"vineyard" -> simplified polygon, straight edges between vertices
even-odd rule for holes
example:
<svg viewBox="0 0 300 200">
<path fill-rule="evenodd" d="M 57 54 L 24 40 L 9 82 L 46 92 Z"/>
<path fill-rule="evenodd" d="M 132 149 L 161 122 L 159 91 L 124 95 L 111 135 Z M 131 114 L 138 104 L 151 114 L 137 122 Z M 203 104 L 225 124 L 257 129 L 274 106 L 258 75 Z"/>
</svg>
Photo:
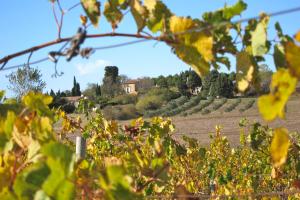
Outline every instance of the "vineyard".
<svg viewBox="0 0 300 200">
<path fill-rule="evenodd" d="M 82 0 L 64 9 L 60 0 L 49 0 L 57 30 L 57 37 L 53 40 L 5 56 L 0 59 L 0 72 L 17 68 L 21 66 L 28 70 L 29 66 L 48 61 L 54 64 L 54 79 L 64 74 L 57 70 L 59 59 L 64 59 L 70 63 L 75 57 L 88 58 L 97 51 L 131 45 L 147 41 L 162 42 L 175 55 L 194 70 L 205 81 L 200 95 L 193 96 L 186 92 L 193 83 L 188 81 L 191 76 L 179 81 L 179 97 L 168 89 L 155 91 L 161 97 L 159 102 L 154 94 L 145 94 L 143 101 L 138 100 L 136 107 L 144 110 L 143 116 L 124 124 L 114 120 L 108 120 L 103 116 L 104 109 L 95 107 L 95 103 L 86 98 L 80 98 L 76 109 L 77 115 L 69 115 L 59 107 L 51 107 L 54 100 L 52 96 L 41 92 L 46 83 L 39 80 L 39 72 L 34 70 L 32 74 L 18 74 L 9 76 L 11 82 L 18 83 L 12 88 L 19 93 L 15 98 L 6 98 L 4 89 L 0 91 L 0 200 L 43 200 L 104 199 L 113 200 L 160 199 L 300 199 L 300 174 L 299 95 L 297 85 L 300 79 L 300 32 L 286 35 L 278 22 L 271 23 L 271 18 L 300 11 L 298 7 L 271 13 L 262 13 L 250 18 L 240 18 L 248 6 L 243 0 L 214 11 L 204 12 L 200 18 L 184 17 L 178 16 L 170 10 L 164 2 L 159 0 L 108 0 L 104 2 L 95 0 Z M 65 15 L 81 7 L 78 22 L 80 26 L 75 34 L 69 37 L 62 37 Z M 135 38 L 138 40 L 106 46 L 83 47 L 85 40 L 119 37 Z M 259 73 L 260 66 L 266 63 L 266 56 L 271 58 L 274 69 L 265 91 L 261 88 L 266 83 Z M 137 29 L 125 34 L 116 31 L 124 17 L 132 17 Z M 90 29 L 97 26 L 103 17 L 107 21 L 112 32 L 91 34 Z M 32 53 L 62 44 L 59 49 L 47 52 L 46 57 L 31 62 Z M 96 85 L 98 96 L 105 90 L 111 92 L 115 82 L 120 81 L 109 76 L 105 79 L 107 88 Z M 112 104 L 124 101 L 115 97 L 114 101 L 106 102 L 107 110 L 118 114 L 125 107 L 119 106 L 119 110 L 113 110 Z M 217 74 L 221 67 L 235 70 L 234 85 L 228 74 Z M 74 98 L 80 94 L 80 88 L 74 76 L 74 86 L 70 92 Z M 24 55 L 28 56 L 25 62 L 20 65 L 10 65 L 11 61 Z M 256 91 L 257 98 L 239 98 L 250 91 Z M 36 79 L 39 86 L 29 85 L 27 90 L 22 89 Z M 24 83 L 18 79 L 21 75 L 26 77 Z M 138 99 L 127 97 L 127 103 Z M 269 33 L 272 29 L 275 38 L 270 38 Z M 68 111 L 76 108 L 67 104 Z M 135 111 L 135 107 L 131 102 L 130 109 Z M 113 74 L 113 70 L 107 70 L 107 74 Z M 75 133 L 79 139 L 73 140 Z"/>
</svg>

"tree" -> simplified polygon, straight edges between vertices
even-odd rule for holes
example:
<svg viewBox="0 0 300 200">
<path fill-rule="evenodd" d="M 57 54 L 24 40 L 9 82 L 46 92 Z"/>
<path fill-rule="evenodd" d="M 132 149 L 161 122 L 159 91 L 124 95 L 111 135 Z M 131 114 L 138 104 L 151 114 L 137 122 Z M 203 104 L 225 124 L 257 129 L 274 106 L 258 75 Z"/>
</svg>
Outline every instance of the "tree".
<svg viewBox="0 0 300 200">
<path fill-rule="evenodd" d="M 154 84 L 154 80 L 152 78 L 148 77 L 144 77 L 140 78 L 137 80 L 136 87 L 138 91 L 146 91 L 152 88 L 153 88 Z"/>
<path fill-rule="evenodd" d="M 80 88 L 80 84 L 77 82 L 75 77 L 74 75 L 73 82 L 73 87 L 71 91 L 72 91 L 72 96 L 80 96 L 81 94 Z"/>
<path fill-rule="evenodd" d="M 190 69 L 187 80 L 187 85 L 190 90 L 194 90 L 196 88 L 201 86 L 202 84 L 201 78 L 197 75 L 195 71 L 191 70 Z"/>
<path fill-rule="evenodd" d="M 29 92 L 29 91 L 42 92 L 46 85 L 46 84 L 42 79 L 42 75 L 40 71 L 27 65 L 25 65 L 21 68 L 20 68 L 15 72 L 10 73 L 7 77 L 9 80 L 10 85 L 7 87 L 14 92 L 17 98 L 18 99 L 19 99 L 25 94 Z"/>
<path fill-rule="evenodd" d="M 114 66 L 106 66 L 105 68 L 105 72 L 101 89 L 102 94 L 107 97 L 111 98 L 124 92 L 123 91 L 121 84 L 120 79 L 118 72 L 118 67 Z"/>
<path fill-rule="evenodd" d="M 86 96 L 91 100 L 96 100 L 97 97 L 101 96 L 101 90 L 99 85 L 98 84 L 90 83 L 89 83 L 86 89 L 81 93 L 85 94 L 83 95 Z"/>
<path fill-rule="evenodd" d="M 180 94 L 184 96 L 188 96 L 190 95 L 190 91 L 188 89 L 187 82 L 187 78 L 185 73 L 183 73 L 185 72 L 181 73 L 179 79 L 177 83 L 177 87 Z"/>
</svg>

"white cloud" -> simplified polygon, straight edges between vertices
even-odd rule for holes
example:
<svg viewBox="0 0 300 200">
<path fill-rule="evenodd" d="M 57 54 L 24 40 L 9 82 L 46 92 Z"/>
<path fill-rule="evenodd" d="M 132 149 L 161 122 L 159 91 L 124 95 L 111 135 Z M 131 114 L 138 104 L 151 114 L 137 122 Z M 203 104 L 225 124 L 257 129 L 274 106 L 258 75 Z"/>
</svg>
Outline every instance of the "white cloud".
<svg viewBox="0 0 300 200">
<path fill-rule="evenodd" d="M 109 61 L 98 59 L 98 60 L 91 62 L 83 63 L 79 63 L 75 64 L 76 67 L 78 71 L 81 76 L 93 73 L 93 72 L 97 71 L 101 68 L 105 68 L 103 67 L 111 65 L 111 62 Z"/>
</svg>

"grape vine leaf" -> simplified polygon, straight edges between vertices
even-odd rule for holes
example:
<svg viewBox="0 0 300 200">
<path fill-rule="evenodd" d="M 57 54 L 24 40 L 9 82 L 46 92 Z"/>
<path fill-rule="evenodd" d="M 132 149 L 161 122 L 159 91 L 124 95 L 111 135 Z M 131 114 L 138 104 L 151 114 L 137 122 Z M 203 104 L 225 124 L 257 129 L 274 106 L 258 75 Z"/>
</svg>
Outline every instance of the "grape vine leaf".
<svg viewBox="0 0 300 200">
<path fill-rule="evenodd" d="M 114 1 L 106 1 L 104 7 L 104 11 L 103 13 L 106 18 L 109 23 L 110 21 L 113 30 L 115 30 L 116 29 L 118 25 L 121 21 L 123 17 L 123 15 L 119 8 L 118 7 L 118 2 Z"/>
<path fill-rule="evenodd" d="M 17 175 L 15 182 L 13 187 L 16 194 L 19 198 L 20 199 L 29 200 L 33 199 L 34 196 L 37 191 L 40 190 L 43 183 L 47 178 L 50 172 L 50 171 L 46 164 L 42 163 L 37 163 L 30 166 Z"/>
<path fill-rule="evenodd" d="M 81 4 L 87 15 L 90 20 L 95 27 L 99 26 L 98 25 L 101 12 L 100 11 L 100 2 L 96 0 L 81 0 Z"/>
<path fill-rule="evenodd" d="M 240 15 L 243 11 L 247 9 L 247 4 L 245 3 L 241 0 L 239 0 L 237 3 L 231 6 L 226 6 L 223 10 L 223 17 L 226 19 L 230 19 L 235 16 L 238 15 Z"/>
<path fill-rule="evenodd" d="M 247 4 L 241 0 L 236 3 L 236 4 L 229 6 L 225 6 L 224 8 L 216 10 L 217 11 L 211 12 L 205 12 L 202 16 L 203 19 L 207 22 L 211 24 L 216 24 L 221 23 L 225 21 L 228 21 L 233 17 L 237 15 L 239 15 L 247 8 Z"/>
<path fill-rule="evenodd" d="M 17 197 L 8 189 L 10 188 L 5 187 L 4 189 L 3 187 L 0 193 L 0 199 L 3 200 L 17 200 Z"/>
<path fill-rule="evenodd" d="M 149 17 L 147 23 L 147 27 L 154 33 L 159 32 L 157 31 L 166 32 L 169 18 L 173 15 L 172 14 L 171 12 L 163 2 L 159 0 L 145 0 L 144 3 L 144 4 L 147 9 L 149 13 Z"/>
<path fill-rule="evenodd" d="M 119 165 L 111 165 L 106 167 L 106 173 L 102 176 L 100 176 L 100 185 L 105 191 L 106 199 L 115 200 L 120 199 L 129 200 L 133 199 L 137 199 L 137 195 L 132 192 L 131 190 L 130 181 L 130 177 L 126 176 L 123 167 Z"/>
<path fill-rule="evenodd" d="M 248 88 L 250 84 L 253 80 L 257 70 L 256 71 L 256 66 L 254 62 L 253 63 L 253 59 L 246 51 L 242 51 L 236 54 L 236 78 L 238 86 L 238 89 L 243 92 Z"/>
<path fill-rule="evenodd" d="M 279 167 L 283 164 L 284 164 L 287 158 L 288 151 L 290 144 L 289 136 L 288 134 L 288 130 L 285 128 L 278 128 L 276 129 L 275 129 L 272 141 L 270 148 L 271 155 L 272 157 L 274 167 Z"/>
<path fill-rule="evenodd" d="M 284 46 L 280 44 L 276 44 L 275 46 L 274 44 L 274 51 L 273 55 L 274 63 L 276 67 L 276 69 L 282 68 L 286 68 L 287 66 L 286 60 L 285 57 L 285 53 Z"/>
<path fill-rule="evenodd" d="M 196 72 L 201 76 L 206 74 L 209 70 L 209 66 L 208 62 L 213 60 L 213 40 L 212 36 L 208 33 L 202 32 L 187 32 L 198 25 L 191 19 L 183 17 L 172 16 L 170 19 L 170 31 L 175 35 L 175 40 L 179 41 L 179 44 L 170 44 L 174 47 L 176 55 L 180 58 L 185 62 L 191 65 Z"/>
<path fill-rule="evenodd" d="M 30 91 L 27 95 L 23 96 L 22 101 L 24 105 L 33 110 L 36 111 L 39 115 L 44 116 L 42 115 L 52 116 L 52 113 L 48 106 L 52 101 L 53 99 L 52 97 L 48 95 L 44 95 L 41 93 L 37 93 Z"/>
<path fill-rule="evenodd" d="M 42 188 L 46 193 L 48 195 L 57 199 L 74 199 L 75 195 L 75 187 L 71 185 L 73 185 L 71 177 L 72 176 L 75 159 L 75 157 L 73 153 L 68 147 L 63 144 L 54 142 L 51 142 L 42 146 L 41 153 L 47 157 L 47 165 L 50 170 L 50 174 L 43 184 Z M 66 192 L 64 192 L 67 191 L 67 195 Z"/>
<path fill-rule="evenodd" d="M 265 16 L 257 25 L 255 29 L 251 34 L 252 47 L 252 51 L 254 56 L 262 56 L 266 53 L 268 52 L 267 41 L 267 28 L 269 20 L 269 16 Z"/>
<path fill-rule="evenodd" d="M 148 15 L 148 12 L 146 8 L 141 4 L 140 0 L 133 0 L 129 3 L 131 3 L 131 12 L 136 22 L 138 30 L 138 32 L 142 31 L 146 24 L 146 20 Z"/>
<path fill-rule="evenodd" d="M 287 42 L 285 47 L 286 51 L 286 58 L 288 65 L 289 70 L 291 71 L 292 75 L 297 76 L 295 77 L 300 78 L 300 56 L 299 58 L 300 52 L 300 47 L 295 44 L 296 43 L 291 42 Z"/>
<path fill-rule="evenodd" d="M 283 118 L 285 117 L 284 110 L 286 103 L 287 102 L 289 97 L 294 91 L 296 87 L 297 82 L 297 78 L 293 77 L 289 72 L 287 69 L 280 68 L 277 72 L 273 74 L 272 78 L 271 89 L 271 93 L 269 94 L 260 96 L 258 100 L 258 107 L 261 114 L 265 120 L 270 121 L 274 119 L 278 116 L 278 117 Z"/>
</svg>

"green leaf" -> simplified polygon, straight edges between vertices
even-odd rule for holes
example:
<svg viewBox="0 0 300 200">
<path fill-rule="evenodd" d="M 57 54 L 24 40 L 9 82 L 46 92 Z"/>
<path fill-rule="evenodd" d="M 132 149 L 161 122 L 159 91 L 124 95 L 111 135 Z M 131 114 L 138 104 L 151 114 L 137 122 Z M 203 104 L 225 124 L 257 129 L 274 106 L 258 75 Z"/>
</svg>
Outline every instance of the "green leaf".
<svg viewBox="0 0 300 200">
<path fill-rule="evenodd" d="M 132 0 L 131 3 L 131 12 L 135 20 L 137 25 L 138 31 L 139 32 L 144 28 L 146 24 L 146 20 L 148 15 L 148 12 L 146 8 L 142 5 L 141 4 L 140 0 Z"/>
<path fill-rule="evenodd" d="M 276 68 L 277 69 L 282 68 L 286 68 L 287 66 L 287 65 L 285 57 L 284 46 L 281 45 L 281 44 L 278 44 L 274 45 L 274 50 L 273 57 Z"/>
<path fill-rule="evenodd" d="M 44 95 L 41 93 L 37 93 L 30 91 L 27 95 L 23 96 L 22 101 L 24 105 L 33 110 L 37 111 L 38 114 L 42 116 L 43 115 L 51 116 L 52 114 L 52 113 L 48 106 L 52 101 L 53 98 L 52 97 L 48 95 Z"/>
<path fill-rule="evenodd" d="M 131 180 L 130 177 L 126 176 L 123 167 L 119 165 L 111 165 L 106 168 L 106 172 L 103 177 L 102 175 L 100 178 L 100 185 L 105 191 L 106 198 L 104 199 L 115 200 L 121 199 L 125 200 L 138 199 L 136 194 L 134 194 L 131 190 L 130 182 L 129 181 Z"/>
<path fill-rule="evenodd" d="M 34 198 L 34 200 L 50 200 L 52 199 L 48 196 L 47 195 L 43 190 L 40 190 L 36 192 Z"/>
<path fill-rule="evenodd" d="M 109 1 L 105 2 L 104 10 L 103 14 L 104 14 L 108 22 L 110 22 L 113 30 L 115 30 L 116 29 L 118 25 L 121 21 L 123 17 L 123 15 L 119 8 L 118 7 L 118 2 L 114 1 Z"/>
<path fill-rule="evenodd" d="M 73 182 L 72 184 L 72 182 L 68 180 L 64 180 L 59 186 L 57 191 L 56 198 L 58 200 L 71 200 L 75 199 L 75 186 Z"/>
<path fill-rule="evenodd" d="M 5 94 L 5 91 L 4 90 L 0 90 L 0 102 L 1 102 Z"/>
<path fill-rule="evenodd" d="M 0 199 L 3 200 L 17 200 L 17 196 L 16 198 L 15 195 L 6 187 L 1 189 L 3 190 L 0 192 Z"/>
<path fill-rule="evenodd" d="M 29 200 L 33 199 L 34 196 L 37 191 L 41 189 L 43 183 L 47 178 L 50 172 L 49 168 L 43 163 L 37 163 L 32 165 L 24 170 L 17 176 L 13 187 L 16 194 L 19 198 L 20 199 Z"/>
<path fill-rule="evenodd" d="M 81 0 L 81 2 L 82 6 L 86 13 L 88 17 L 92 23 L 95 27 L 98 26 L 100 15 L 100 2 L 96 0 Z"/>
<path fill-rule="evenodd" d="M 149 18 L 147 24 L 148 28 L 154 33 L 159 32 L 157 31 L 166 32 L 169 19 L 172 15 L 172 14 L 170 11 L 162 1 L 158 0 L 145 0 L 144 3 L 146 7 L 149 12 Z"/>
<path fill-rule="evenodd" d="M 245 3 L 241 0 L 240 0 L 235 4 L 231 6 L 227 7 L 226 6 L 223 10 L 223 17 L 226 19 L 231 19 L 233 17 L 237 15 L 240 15 L 243 11 L 247 9 L 247 4 Z"/>
<path fill-rule="evenodd" d="M 47 194 L 48 195 L 52 197 L 56 197 L 61 196 L 60 192 L 61 188 L 60 188 L 62 184 L 67 184 L 66 188 L 62 189 L 70 190 L 71 186 L 68 185 L 72 183 L 66 183 L 66 180 L 71 178 L 72 174 L 73 174 L 73 170 L 75 159 L 75 157 L 73 153 L 68 147 L 63 144 L 54 142 L 51 142 L 43 146 L 41 151 L 47 158 L 47 164 L 50 169 L 51 172 L 49 176 L 43 185 L 43 189 Z"/>
<path fill-rule="evenodd" d="M 267 27 L 269 19 L 270 18 L 266 17 L 258 23 L 255 29 L 251 34 L 252 48 L 252 52 L 254 56 L 262 56 L 268 52 L 267 41 Z"/>
</svg>

